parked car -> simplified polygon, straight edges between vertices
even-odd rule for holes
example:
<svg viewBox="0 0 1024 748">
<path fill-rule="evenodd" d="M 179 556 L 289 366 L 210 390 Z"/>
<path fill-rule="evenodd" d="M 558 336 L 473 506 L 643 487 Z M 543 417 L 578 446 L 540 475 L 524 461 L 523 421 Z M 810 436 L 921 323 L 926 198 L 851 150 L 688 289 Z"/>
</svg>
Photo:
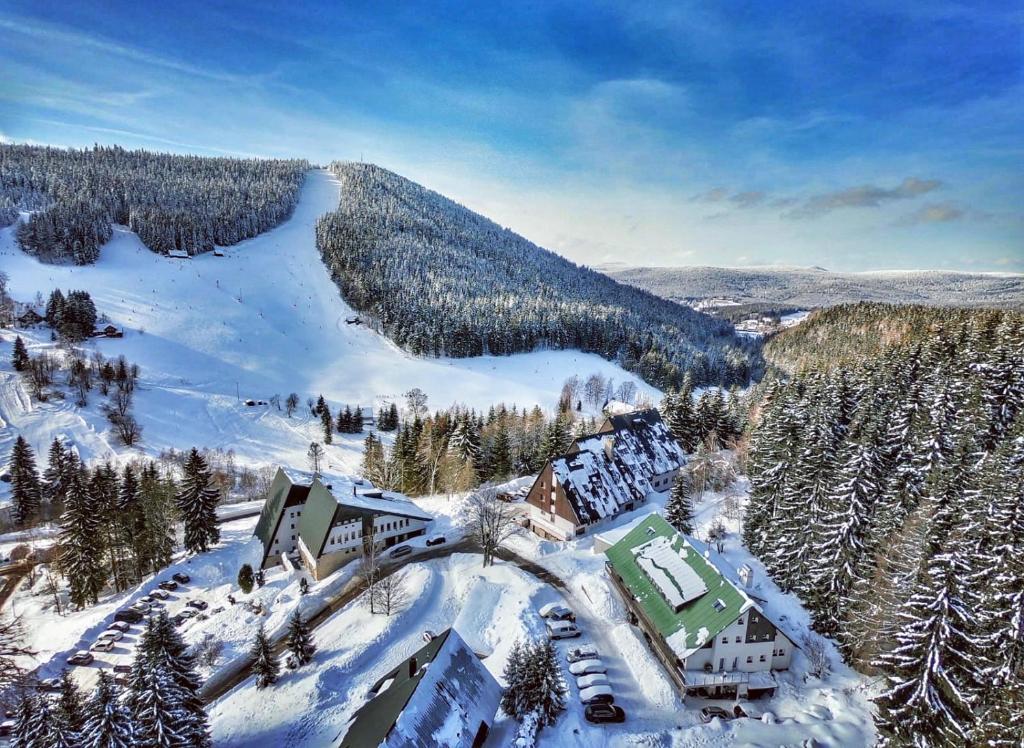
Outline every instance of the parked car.
<svg viewBox="0 0 1024 748">
<path fill-rule="evenodd" d="M 122 631 L 118 629 L 111 628 L 101 633 L 98 637 L 98 639 L 103 639 L 116 642 L 121 640 L 124 635 Z"/>
<path fill-rule="evenodd" d="M 614 695 L 610 686 L 606 685 L 598 685 L 580 690 L 579 694 L 580 702 L 586 705 L 601 703 L 604 704 L 610 704 L 614 703 Z"/>
<path fill-rule="evenodd" d="M 592 673 L 594 674 L 584 675 L 577 678 L 577 685 L 580 690 L 594 686 L 603 685 L 610 685 L 607 675 L 603 673 Z"/>
<path fill-rule="evenodd" d="M 758 708 L 749 702 L 745 701 L 738 701 L 733 706 L 733 715 L 737 718 L 747 718 L 759 720 L 764 715 L 764 710 Z"/>
<path fill-rule="evenodd" d="M 595 645 L 591 644 L 585 644 L 568 650 L 566 657 L 567 662 L 572 663 L 587 659 L 596 659 L 600 656 Z"/>
<path fill-rule="evenodd" d="M 607 666 L 599 659 L 590 659 L 576 662 L 569 665 L 569 670 L 572 675 L 577 676 L 587 675 L 597 673 L 607 673 Z"/>
<path fill-rule="evenodd" d="M 163 590 L 172 591 L 176 590 L 178 587 L 178 583 L 172 579 L 173 580 L 164 580 L 159 583 L 158 587 Z"/>
<path fill-rule="evenodd" d="M 182 616 L 179 614 L 174 616 L 169 619 L 171 623 L 175 626 L 179 626 L 183 625 L 186 621 L 186 617 Z"/>
<path fill-rule="evenodd" d="M 187 606 L 201 611 L 206 610 L 209 606 L 207 602 L 199 599 L 189 599 L 186 604 Z"/>
<path fill-rule="evenodd" d="M 155 602 L 155 598 L 152 595 L 148 594 L 139 598 L 136 602 L 136 604 L 140 603 L 144 603 L 147 605 L 151 605 Z"/>
<path fill-rule="evenodd" d="M 172 579 L 177 582 L 181 584 L 188 584 L 191 580 L 189 575 L 182 572 L 177 572 L 172 575 Z"/>
<path fill-rule="evenodd" d="M 66 660 L 68 665 L 87 665 L 92 663 L 95 658 L 89 651 L 80 650 Z"/>
<path fill-rule="evenodd" d="M 126 608 L 117 612 L 114 617 L 116 622 L 123 622 L 128 624 L 141 622 L 144 616 L 143 612 L 137 609 L 131 608 Z"/>
<path fill-rule="evenodd" d="M 38 688 L 43 691 L 50 692 L 57 692 L 61 690 L 61 678 L 47 678 L 39 681 Z"/>
<path fill-rule="evenodd" d="M 116 630 L 125 633 L 129 632 L 132 626 L 128 623 L 123 621 L 115 621 L 109 625 L 108 630 Z"/>
<path fill-rule="evenodd" d="M 116 643 L 114 640 L 108 639 L 100 639 L 93 643 L 90 648 L 91 651 L 108 652 L 112 650 Z"/>
<path fill-rule="evenodd" d="M 193 609 L 186 607 L 181 610 L 176 616 L 184 619 L 188 619 L 197 616 L 197 611 Z"/>
<path fill-rule="evenodd" d="M 130 607 L 135 610 L 145 613 L 149 611 L 151 605 L 149 601 L 143 599 L 139 599 L 133 603 Z"/>
<path fill-rule="evenodd" d="M 577 628 L 575 624 L 569 621 L 549 620 L 546 624 L 548 638 L 552 640 L 577 637 L 581 635 L 581 631 Z"/>
<path fill-rule="evenodd" d="M 434 535 L 429 538 L 425 541 L 425 545 L 429 547 L 444 544 L 446 543 L 446 537 L 443 535 Z"/>
<path fill-rule="evenodd" d="M 209 619 L 209 615 L 208 614 L 204 612 L 200 612 L 194 617 L 198 621 L 205 621 Z"/>
<path fill-rule="evenodd" d="M 704 706 L 700 712 L 700 718 L 703 723 L 708 723 L 717 718 L 726 721 L 732 719 L 732 715 L 726 710 L 717 706 Z"/>
<path fill-rule="evenodd" d="M 395 559 L 403 557 L 411 554 L 413 550 L 411 546 L 405 545 L 399 545 L 390 550 L 388 554 L 389 558 Z"/>
<path fill-rule="evenodd" d="M 571 609 L 559 603 L 549 603 L 540 608 L 539 613 L 543 619 L 554 620 L 576 621 L 575 615 Z"/>
<path fill-rule="evenodd" d="M 150 595 L 153 598 L 157 600 L 168 600 L 170 596 L 166 590 L 160 589 L 156 589 L 151 592 Z"/>
<path fill-rule="evenodd" d="M 115 664 L 113 667 L 113 671 L 117 673 L 131 673 L 132 669 L 132 665 L 128 664 Z"/>
<path fill-rule="evenodd" d="M 625 712 L 621 707 L 610 704 L 598 703 L 587 705 L 584 710 L 584 715 L 587 721 L 594 723 L 621 723 L 625 721 Z"/>
</svg>

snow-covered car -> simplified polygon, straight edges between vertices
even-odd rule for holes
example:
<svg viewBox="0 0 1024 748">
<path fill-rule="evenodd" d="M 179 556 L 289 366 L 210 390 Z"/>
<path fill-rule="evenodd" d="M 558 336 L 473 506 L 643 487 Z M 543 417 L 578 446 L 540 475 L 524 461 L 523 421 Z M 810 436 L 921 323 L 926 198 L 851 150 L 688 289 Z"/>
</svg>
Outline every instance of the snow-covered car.
<svg viewBox="0 0 1024 748">
<path fill-rule="evenodd" d="M 207 602 L 203 600 L 199 599 L 189 599 L 186 604 L 189 607 L 200 611 L 205 610 L 209 607 Z"/>
<path fill-rule="evenodd" d="M 577 628 L 575 624 L 569 621 L 562 621 L 558 620 L 552 621 L 550 620 L 546 621 L 547 637 L 552 640 L 577 637 L 581 635 L 581 631 Z"/>
<path fill-rule="evenodd" d="M 425 541 L 425 545 L 429 547 L 434 546 L 441 545 L 446 543 L 446 536 L 439 534 L 432 536 Z"/>
<path fill-rule="evenodd" d="M 723 721 L 727 721 L 733 718 L 730 712 L 721 707 L 715 706 L 704 706 L 700 712 L 700 718 L 703 723 L 708 723 L 717 718 Z"/>
<path fill-rule="evenodd" d="M 90 652 L 84 650 L 80 650 L 67 659 L 67 664 L 72 665 L 87 665 L 92 663 L 95 658 Z"/>
<path fill-rule="evenodd" d="M 176 617 L 184 619 L 188 619 L 197 616 L 197 611 L 189 607 L 185 607 L 178 613 Z"/>
<path fill-rule="evenodd" d="M 115 612 L 115 622 L 121 622 L 129 624 L 133 623 L 137 623 L 143 620 L 144 612 L 136 608 L 126 608 Z"/>
<path fill-rule="evenodd" d="M 123 638 L 124 634 L 120 629 L 111 628 L 99 634 L 98 639 L 102 640 L 119 641 Z"/>
<path fill-rule="evenodd" d="M 599 653 L 595 645 L 591 644 L 585 644 L 574 648 L 569 649 L 566 654 L 566 658 L 567 662 L 572 663 L 588 659 L 598 659 Z"/>
<path fill-rule="evenodd" d="M 151 592 L 150 595 L 153 598 L 157 600 L 168 600 L 170 596 L 166 590 L 160 589 L 156 589 Z"/>
<path fill-rule="evenodd" d="M 116 620 L 109 625 L 108 630 L 115 630 L 123 632 L 121 633 L 126 633 L 130 631 L 131 627 L 130 623 L 123 621 L 116 621 Z"/>
<path fill-rule="evenodd" d="M 763 716 L 764 711 L 747 701 L 737 701 L 732 707 L 733 715 L 737 718 L 748 718 L 758 720 Z"/>
<path fill-rule="evenodd" d="M 61 678 L 47 678 L 39 681 L 39 689 L 48 692 L 55 692 L 61 690 Z"/>
<path fill-rule="evenodd" d="M 395 559 L 400 558 L 408 555 L 412 553 L 412 547 L 407 545 L 399 545 L 390 550 L 388 554 L 388 558 Z"/>
<path fill-rule="evenodd" d="M 594 674 L 584 675 L 577 678 L 577 687 L 581 690 L 595 686 L 604 685 L 610 685 L 607 675 L 603 673 L 592 673 Z"/>
<path fill-rule="evenodd" d="M 607 666 L 599 659 L 589 659 L 576 662 L 569 665 L 569 670 L 572 675 L 577 676 L 587 675 L 597 673 L 607 673 Z"/>
<path fill-rule="evenodd" d="M 108 639 L 100 639 L 93 643 L 90 648 L 91 651 L 106 652 L 110 651 L 115 647 L 116 643 L 114 640 Z"/>
<path fill-rule="evenodd" d="M 553 620 L 558 620 L 575 621 L 575 615 L 571 609 L 559 603 L 548 603 L 540 608 L 539 613 L 542 618 Z"/>
<path fill-rule="evenodd" d="M 587 705 L 584 710 L 585 719 L 589 722 L 596 723 L 621 723 L 625 721 L 625 712 L 621 707 L 610 704 L 598 703 Z"/>
<path fill-rule="evenodd" d="M 605 704 L 610 704 L 614 703 L 614 695 L 610 686 L 606 685 L 598 685 L 580 690 L 579 697 L 581 703 L 587 705 L 600 703 Z"/>
<path fill-rule="evenodd" d="M 164 580 L 159 583 L 158 587 L 163 590 L 172 591 L 177 590 L 178 586 L 178 583 L 172 579 L 173 580 Z"/>
</svg>

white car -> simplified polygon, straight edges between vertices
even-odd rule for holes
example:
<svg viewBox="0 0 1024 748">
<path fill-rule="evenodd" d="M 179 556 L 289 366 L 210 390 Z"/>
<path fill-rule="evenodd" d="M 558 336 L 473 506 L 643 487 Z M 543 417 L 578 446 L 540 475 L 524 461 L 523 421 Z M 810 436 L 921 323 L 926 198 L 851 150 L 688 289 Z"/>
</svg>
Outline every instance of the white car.
<svg viewBox="0 0 1024 748">
<path fill-rule="evenodd" d="M 184 607 L 177 615 L 182 618 L 187 619 L 195 617 L 197 615 L 197 611 L 188 607 Z"/>
<path fill-rule="evenodd" d="M 588 659 L 599 659 L 599 653 L 595 645 L 591 644 L 586 644 L 573 648 L 569 649 L 566 654 L 566 662 L 572 663 Z"/>
<path fill-rule="evenodd" d="M 539 608 L 539 613 L 542 618 L 556 620 L 562 620 L 575 621 L 575 616 L 571 609 L 559 603 L 549 603 Z"/>
<path fill-rule="evenodd" d="M 579 694 L 580 702 L 585 705 L 594 704 L 614 704 L 614 695 L 610 686 L 606 685 L 599 685 L 588 688 L 582 689 Z"/>
<path fill-rule="evenodd" d="M 91 651 L 108 652 L 114 648 L 116 642 L 110 639 L 100 639 L 93 644 L 90 648 Z"/>
<path fill-rule="evenodd" d="M 594 674 L 580 676 L 577 680 L 577 686 L 581 691 L 594 686 L 609 685 L 609 681 L 606 674 L 602 673 L 592 673 Z"/>
<path fill-rule="evenodd" d="M 582 634 L 575 624 L 569 621 L 553 620 L 548 620 L 546 624 L 548 638 L 552 640 L 577 637 Z"/>
<path fill-rule="evenodd" d="M 575 676 L 588 675 L 598 673 L 607 673 L 607 666 L 599 659 L 589 659 L 576 662 L 569 665 L 569 672 Z"/>
<path fill-rule="evenodd" d="M 122 639 L 124 635 L 122 631 L 118 629 L 112 628 L 101 633 L 98 637 L 98 639 L 103 640 L 118 641 Z"/>
<path fill-rule="evenodd" d="M 131 626 L 129 623 L 122 621 L 116 621 L 111 623 L 107 630 L 116 630 L 126 634 L 130 630 Z"/>
<path fill-rule="evenodd" d="M 148 595 L 157 600 L 165 600 L 169 599 L 170 595 L 166 590 L 160 589 L 155 589 Z"/>
</svg>

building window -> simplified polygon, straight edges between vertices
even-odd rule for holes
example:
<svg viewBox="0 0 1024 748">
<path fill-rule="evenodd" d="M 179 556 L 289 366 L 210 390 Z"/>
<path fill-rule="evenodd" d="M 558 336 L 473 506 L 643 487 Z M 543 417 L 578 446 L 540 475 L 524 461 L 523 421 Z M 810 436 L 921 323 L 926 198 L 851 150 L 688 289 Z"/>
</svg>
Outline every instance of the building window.
<svg viewBox="0 0 1024 748">
<path fill-rule="evenodd" d="M 728 642 L 728 638 L 727 637 L 723 637 L 722 639 L 722 643 L 725 644 L 729 643 Z"/>
<path fill-rule="evenodd" d="M 741 617 L 736 620 L 737 625 L 743 625 L 743 618 Z"/>
<path fill-rule="evenodd" d="M 757 623 L 760 621 L 759 620 L 758 616 L 754 615 L 753 615 L 751 619 L 752 623 Z"/>
<path fill-rule="evenodd" d="M 763 640 L 767 641 L 770 640 L 770 634 L 766 633 L 763 636 Z"/>
<path fill-rule="evenodd" d="M 782 656 L 784 655 L 784 651 L 781 647 L 778 651 L 778 656 Z"/>
<path fill-rule="evenodd" d="M 764 654 L 763 654 L 761 655 L 760 656 L 760 662 L 765 662 L 766 660 L 766 658 Z"/>
<path fill-rule="evenodd" d="M 750 664 L 754 661 L 753 660 L 752 656 L 747 656 L 746 661 L 749 665 Z"/>
<path fill-rule="evenodd" d="M 736 637 L 735 638 L 735 643 L 742 643 L 742 637 L 738 636 Z"/>
</svg>

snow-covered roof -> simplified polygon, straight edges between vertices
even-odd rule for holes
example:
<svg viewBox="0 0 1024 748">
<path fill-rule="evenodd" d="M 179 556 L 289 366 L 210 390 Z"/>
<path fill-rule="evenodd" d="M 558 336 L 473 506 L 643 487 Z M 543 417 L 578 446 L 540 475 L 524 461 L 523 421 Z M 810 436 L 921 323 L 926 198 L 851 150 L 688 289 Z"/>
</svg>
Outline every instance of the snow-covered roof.
<svg viewBox="0 0 1024 748">
<path fill-rule="evenodd" d="M 500 686 L 472 650 L 454 629 L 448 629 L 379 680 L 371 690 L 372 698 L 355 713 L 340 744 L 340 748 L 380 746 L 407 748 L 411 746 L 450 746 L 454 748 L 469 748 L 474 745 L 482 724 L 490 725 L 498 708 L 501 695 Z"/>
<path fill-rule="evenodd" d="M 654 491 L 651 481 L 654 477 L 676 470 L 685 463 L 685 454 L 654 409 L 609 417 L 598 433 L 577 439 L 567 454 L 551 460 L 552 471 L 580 522 L 589 523 L 619 513 L 626 504 L 642 499 Z"/>
<path fill-rule="evenodd" d="M 655 536 L 652 540 L 632 549 L 637 564 L 654 584 L 668 604 L 675 610 L 679 610 L 682 606 L 707 592 L 708 588 L 703 579 L 685 559 L 693 550 L 686 547 L 673 548 L 670 539 L 664 536 Z"/>
</svg>

